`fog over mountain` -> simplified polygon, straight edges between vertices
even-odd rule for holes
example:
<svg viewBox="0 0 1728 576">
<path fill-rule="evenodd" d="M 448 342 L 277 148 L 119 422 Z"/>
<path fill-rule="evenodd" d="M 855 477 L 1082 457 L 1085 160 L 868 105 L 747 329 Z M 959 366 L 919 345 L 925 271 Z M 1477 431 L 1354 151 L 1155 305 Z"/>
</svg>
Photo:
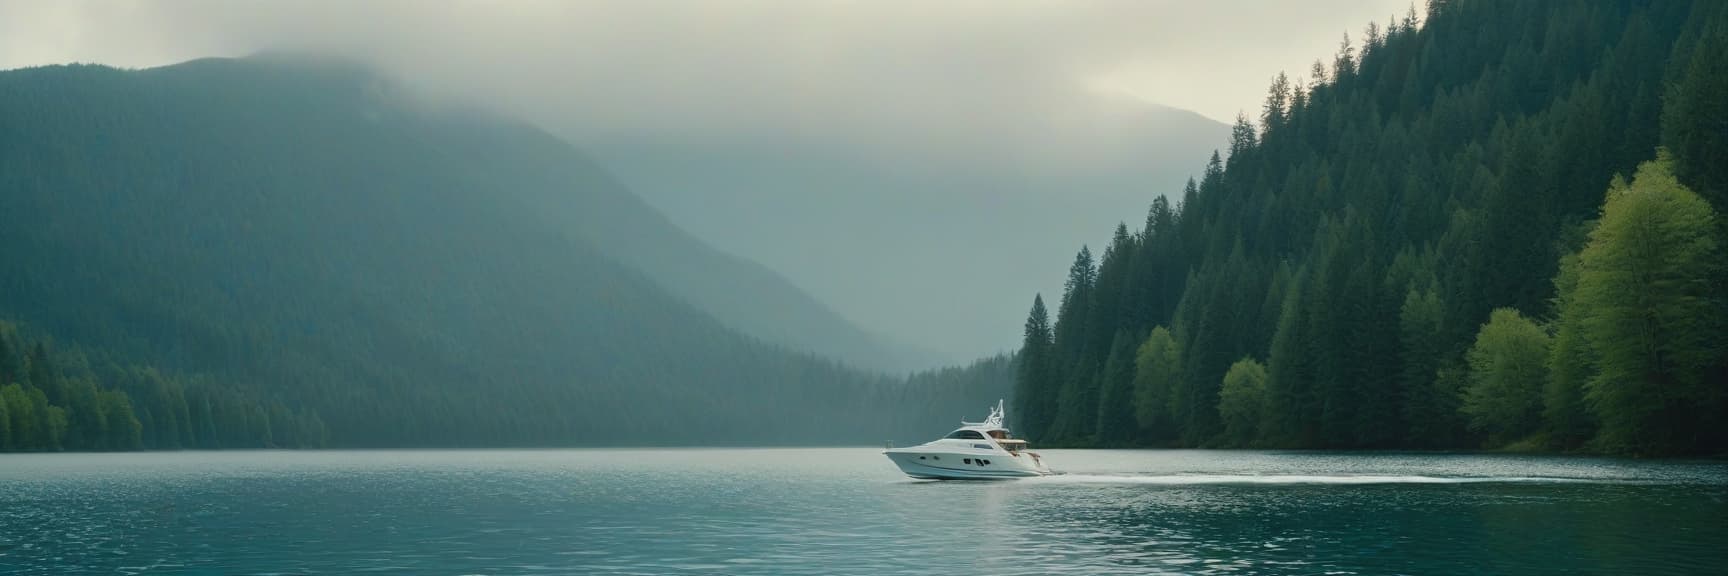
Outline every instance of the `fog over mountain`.
<svg viewBox="0 0 1728 576">
<path fill-rule="evenodd" d="M 1235 4 L 1137 1 L 1079 3 L 921 2 L 260 2 L 0 2 L 0 68 L 83 60 L 139 68 L 207 56 L 239 56 L 263 50 L 328 52 L 367 60 L 432 94 L 481 103 L 538 124 L 585 149 L 675 223 L 718 248 L 767 265 L 865 329 L 929 349 L 948 361 L 1008 348 L 1033 292 L 1052 296 L 1067 255 L 1128 214 L 1139 214 L 1156 194 L 1175 192 L 1223 139 L 1223 122 L 1242 110 L 1254 112 L 1266 81 L 1279 70 L 1300 71 L 1339 42 L 1339 22 L 1383 21 L 1409 4 L 1401 0 L 1335 0 L 1244 8 Z"/>
<path fill-rule="evenodd" d="M 939 353 L 949 360 L 1007 347 L 1035 290 L 1052 298 L 1061 288 L 1048 282 L 1084 241 L 1100 246 L 1095 230 L 1111 228 L 1125 214 L 1142 214 L 1155 193 L 1180 191 L 1189 162 L 1176 161 L 1224 139 L 1227 127 L 1186 111 L 1132 104 L 1099 113 L 1085 125 L 1052 127 L 1050 138 L 1039 140 L 1050 154 L 934 159 L 914 153 L 866 155 L 855 146 L 823 139 L 800 140 L 779 134 L 748 134 L 717 142 L 622 137 L 590 148 L 637 191 L 691 233 L 766 262 L 871 331 L 894 336 Z M 1096 152 L 1088 157 L 1054 158 L 1077 151 Z M 1088 133 L 1083 140 L 1061 131 Z"/>
</svg>

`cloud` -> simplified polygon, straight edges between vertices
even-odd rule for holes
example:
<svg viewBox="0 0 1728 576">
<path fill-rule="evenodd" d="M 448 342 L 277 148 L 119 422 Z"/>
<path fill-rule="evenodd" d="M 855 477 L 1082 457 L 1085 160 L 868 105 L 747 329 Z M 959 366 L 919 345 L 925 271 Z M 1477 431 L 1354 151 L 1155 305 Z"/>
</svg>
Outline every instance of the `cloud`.
<svg viewBox="0 0 1728 576">
<path fill-rule="evenodd" d="M 1239 110 L 1254 110 L 1267 80 L 1280 69 L 1299 71 L 1334 47 L 1341 32 L 1403 11 L 1405 0 L 1337 0 L 1297 2 L 1126 0 L 1096 2 L 956 0 L 939 1 L 745 0 L 546 1 L 540 0 L 369 1 L 0 1 L 0 67 L 77 60 L 141 67 L 212 55 L 242 55 L 265 49 L 330 51 L 368 58 L 425 85 L 483 99 L 533 117 L 559 115 L 595 131 L 728 131 L 768 123 L 809 130 L 846 129 L 866 138 L 887 119 L 928 128 L 962 129 L 1048 108 L 1039 104 L 1102 88 L 1228 120 Z"/>
</svg>

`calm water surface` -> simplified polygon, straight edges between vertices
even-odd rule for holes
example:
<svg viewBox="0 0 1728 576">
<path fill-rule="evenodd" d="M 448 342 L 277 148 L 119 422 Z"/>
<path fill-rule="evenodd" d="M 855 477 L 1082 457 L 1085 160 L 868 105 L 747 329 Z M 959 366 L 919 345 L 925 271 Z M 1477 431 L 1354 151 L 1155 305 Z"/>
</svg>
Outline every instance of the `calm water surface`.
<svg viewBox="0 0 1728 576">
<path fill-rule="evenodd" d="M 0 455 L 0 574 L 1170 574 L 1722 574 L 1728 566 L 1728 463 L 1503 456 L 1176 451 L 1043 451 L 1062 476 L 988 483 L 910 481 L 873 449 L 835 449 L 292 452 Z"/>
</svg>

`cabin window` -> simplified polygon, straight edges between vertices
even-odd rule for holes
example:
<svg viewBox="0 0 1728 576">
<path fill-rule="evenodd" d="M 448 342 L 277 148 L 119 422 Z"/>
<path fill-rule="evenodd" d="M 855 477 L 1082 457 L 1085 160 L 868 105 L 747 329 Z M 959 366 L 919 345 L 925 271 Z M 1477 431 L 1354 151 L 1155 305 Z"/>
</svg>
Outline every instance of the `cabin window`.
<svg viewBox="0 0 1728 576">
<path fill-rule="evenodd" d="M 983 465 L 988 466 L 990 463 L 990 461 L 988 460 L 981 460 L 982 464 Z"/>
<path fill-rule="evenodd" d="M 947 438 L 956 439 L 984 439 L 984 436 L 980 433 L 974 430 L 958 430 L 948 435 Z"/>
<path fill-rule="evenodd" d="M 920 456 L 919 459 L 922 460 L 926 459 L 926 457 L 924 456 Z"/>
<path fill-rule="evenodd" d="M 972 464 L 972 459 L 968 458 L 967 458 L 963 460 L 965 464 Z"/>
</svg>

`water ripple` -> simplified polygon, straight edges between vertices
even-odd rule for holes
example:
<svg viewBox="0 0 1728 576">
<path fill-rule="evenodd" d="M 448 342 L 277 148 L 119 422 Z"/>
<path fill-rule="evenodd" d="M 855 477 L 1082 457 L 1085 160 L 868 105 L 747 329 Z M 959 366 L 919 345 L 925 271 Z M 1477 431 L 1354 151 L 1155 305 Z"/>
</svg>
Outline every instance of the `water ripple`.
<svg viewBox="0 0 1728 576">
<path fill-rule="evenodd" d="M 644 450 L 185 453 L 138 455 L 0 455 L 0 574 L 974 574 L 1053 574 L 1710 573 L 1728 564 L 1728 469 L 1723 463 L 1464 455 L 1166 451 L 1047 451 L 1046 458 L 1069 473 L 1060 476 L 1004 482 L 907 482 L 874 449 Z"/>
</svg>

